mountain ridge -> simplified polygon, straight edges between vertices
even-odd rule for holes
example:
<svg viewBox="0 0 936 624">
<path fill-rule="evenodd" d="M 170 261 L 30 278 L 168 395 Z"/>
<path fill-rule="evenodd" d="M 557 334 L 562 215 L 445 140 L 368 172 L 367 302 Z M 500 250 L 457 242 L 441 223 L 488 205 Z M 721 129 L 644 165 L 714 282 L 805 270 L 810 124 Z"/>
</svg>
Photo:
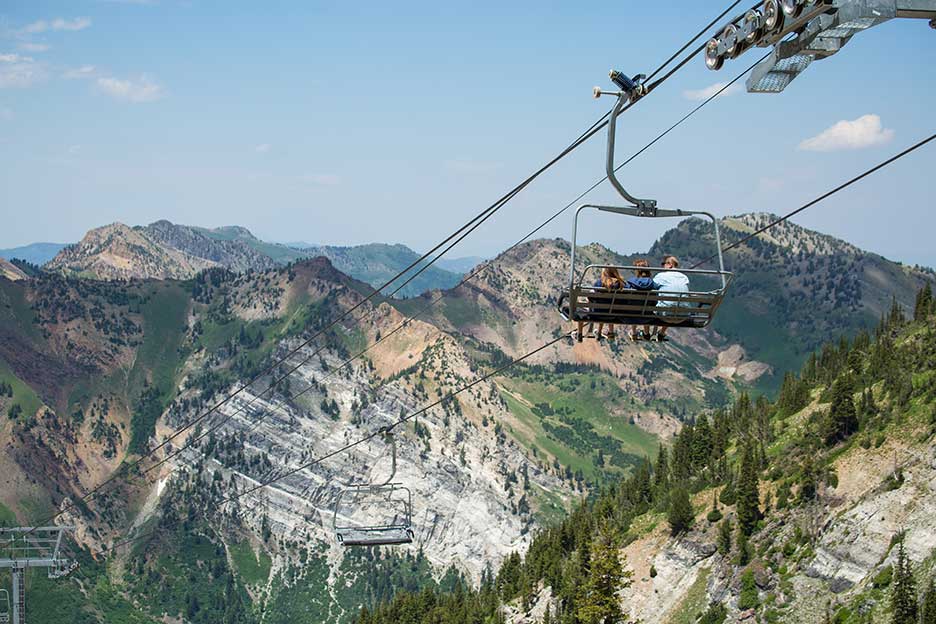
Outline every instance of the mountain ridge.
<svg viewBox="0 0 936 624">
<path fill-rule="evenodd" d="M 417 261 L 420 256 L 404 245 L 377 243 L 347 247 L 321 246 L 299 249 L 260 240 L 243 226 L 226 226 L 207 228 L 174 224 L 165 219 L 147 225 L 132 227 L 117 223 L 90 230 L 79 243 L 63 247 L 46 265 L 46 269 L 80 277 L 103 280 L 122 279 L 189 279 L 202 270 L 213 267 L 222 267 L 237 272 L 262 271 L 317 255 L 328 257 L 340 270 L 376 287 L 382 285 L 401 270 Z M 459 281 L 460 275 L 431 265 L 412 281 L 401 287 L 398 296 L 414 296 L 431 289 L 451 287 Z"/>
<path fill-rule="evenodd" d="M 24 522 L 41 520 L 30 509 L 53 509 L 97 484 L 199 414 L 358 304 L 356 315 L 320 335 L 287 363 L 293 370 L 274 386 L 266 375 L 203 423 L 212 433 L 164 465 L 153 485 L 123 486 L 69 513 L 66 521 L 77 524 L 83 552 L 98 553 L 135 526 L 158 528 L 156 535 L 106 564 L 100 572 L 124 571 L 119 590 L 153 614 L 184 615 L 191 588 L 167 575 L 160 562 L 168 558 L 182 570 L 216 569 L 281 622 L 300 617 L 345 622 L 388 587 L 366 572 L 368 565 L 337 549 L 330 534 L 331 513 L 340 484 L 385 475 L 386 446 L 374 443 L 257 492 L 238 505 L 238 521 L 203 513 L 221 499 L 283 470 L 289 470 L 442 397 L 566 331 L 554 308 L 567 276 L 568 242 L 546 239 L 528 242 L 492 260 L 471 283 L 411 299 L 361 301 L 371 290 L 322 257 L 240 274 L 214 265 L 187 279 L 80 280 L 52 272 L 14 282 L 0 278 L 0 381 L 13 388 L 12 396 L 0 396 L 0 410 L 17 414 L 0 422 L 5 448 L 0 467 L 14 485 L 1 491 L 0 503 Z M 484 564 L 497 565 L 528 546 L 536 529 L 565 514 L 574 500 L 634 473 L 700 412 L 722 405 L 769 373 L 760 366 L 776 366 L 777 377 L 789 368 L 745 353 L 753 332 L 737 326 L 742 343 L 726 337 L 727 329 L 696 332 L 674 330 L 670 344 L 565 341 L 419 416 L 418 422 L 397 428 L 399 477 L 413 488 L 420 562 L 380 555 L 391 566 L 420 571 L 418 584 L 439 583 L 449 572 L 472 585 L 485 575 Z M 666 248 L 690 260 L 699 241 L 690 222 L 666 240 Z M 602 245 L 583 246 L 581 261 L 628 260 Z M 750 280 L 742 301 L 766 296 L 762 280 Z M 402 321 L 440 294 L 442 300 L 430 312 L 404 325 Z M 738 250 L 751 266 L 768 250 L 756 245 Z M 343 515 L 362 522 L 373 509 L 343 511 Z M 194 582 L 202 597 L 215 596 L 211 583 Z M 243 549 L 249 547 L 254 563 L 243 567 Z M 207 550 L 226 554 L 208 564 Z M 226 601 L 204 598 L 203 609 Z M 366 357 L 343 364 L 368 346 Z M 266 556 L 266 573 L 255 571 Z"/>
</svg>

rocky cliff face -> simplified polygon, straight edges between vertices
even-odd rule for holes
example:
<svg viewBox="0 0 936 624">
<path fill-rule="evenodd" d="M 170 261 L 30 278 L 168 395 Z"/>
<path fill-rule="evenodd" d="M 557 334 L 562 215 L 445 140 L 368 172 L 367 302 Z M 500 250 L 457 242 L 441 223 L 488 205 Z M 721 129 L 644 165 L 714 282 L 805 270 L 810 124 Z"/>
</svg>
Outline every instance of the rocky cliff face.
<svg viewBox="0 0 936 624">
<path fill-rule="evenodd" d="M 144 227 L 130 227 L 117 223 L 89 231 L 79 243 L 65 247 L 46 265 L 45 269 L 102 280 L 155 279 L 188 279 L 206 268 L 224 267 L 236 272 L 251 270 L 260 271 L 272 268 L 277 264 L 272 258 L 256 250 L 247 241 L 236 239 L 217 239 L 196 228 L 178 225 L 162 220 Z"/>
<path fill-rule="evenodd" d="M 421 414 L 415 423 L 398 426 L 395 436 L 398 456 L 394 481 L 412 490 L 416 544 L 404 550 L 420 549 L 440 571 L 453 565 L 476 581 L 485 565 L 496 564 L 511 551 L 524 549 L 533 524 L 533 496 L 538 489 L 563 495 L 566 488 L 528 457 L 515 442 L 495 433 L 493 422 L 503 407 L 488 400 L 494 385 L 482 384 L 454 406 Z M 328 375 L 343 361 L 333 353 L 314 357 L 290 376 L 289 387 L 298 390 L 316 384 L 313 391 L 295 401 L 259 399 L 248 391 L 219 411 L 218 419 L 230 419 L 216 432 L 217 447 L 236 439 L 248 455 L 261 452 L 271 461 L 264 474 L 284 473 L 394 422 L 402 414 L 416 412 L 425 397 L 449 390 L 444 371 L 462 371 L 470 381 L 472 375 L 464 354 L 452 340 L 443 338 L 427 343 L 417 365 L 425 377 L 419 390 L 412 379 L 381 380 L 372 378 L 366 365 L 338 375 Z M 329 550 L 328 560 L 339 564 L 342 548 L 336 542 L 332 525 L 338 495 L 348 483 L 377 483 L 389 477 L 391 462 L 390 447 L 378 438 L 325 462 L 302 470 L 239 501 L 248 525 L 259 534 L 262 517 L 266 518 L 276 539 L 283 543 L 295 540 L 321 542 Z M 338 522 L 347 525 L 380 524 L 397 501 L 345 498 L 338 508 Z M 223 481 L 243 490 L 261 476 L 232 461 L 229 453 L 209 453 L 208 471 L 223 474 Z M 293 553 L 286 548 L 273 550 L 279 565 L 288 565 Z M 384 381 L 376 398 L 362 409 L 362 396 L 369 396 L 374 383 Z M 172 428 L 194 416 L 180 411 L 165 423 Z M 416 341 L 429 330 L 416 324 L 407 337 Z M 322 412 L 324 401 L 337 403 L 337 415 Z M 201 452 L 188 455 L 190 465 L 201 459 Z M 294 356 L 297 360 L 312 353 L 308 347 Z M 528 474 L 526 482 L 517 483 L 516 474 Z M 524 510 L 518 502 L 524 498 L 529 502 Z M 236 414 L 239 406 L 252 406 Z"/>
<path fill-rule="evenodd" d="M 47 270 L 104 280 L 155 279 L 187 279 L 199 271 L 218 265 L 211 260 L 197 257 L 173 248 L 164 246 L 151 239 L 144 233 L 120 223 L 116 223 L 89 231 L 79 243 L 64 248 L 46 266 Z"/>
<path fill-rule="evenodd" d="M 229 227 L 224 233 L 235 237 L 230 240 L 213 238 L 200 229 L 171 223 L 165 220 L 161 220 L 137 229 L 150 239 L 162 245 L 196 257 L 201 258 L 236 272 L 254 271 L 272 269 L 277 265 L 272 258 L 254 249 L 245 241 L 254 239 L 250 232 L 243 228 L 237 228 L 237 232 L 231 232 Z"/>
<path fill-rule="evenodd" d="M 0 277 L 2 277 L 14 281 L 27 278 L 27 275 L 20 269 L 10 262 L 0 257 Z"/>
</svg>

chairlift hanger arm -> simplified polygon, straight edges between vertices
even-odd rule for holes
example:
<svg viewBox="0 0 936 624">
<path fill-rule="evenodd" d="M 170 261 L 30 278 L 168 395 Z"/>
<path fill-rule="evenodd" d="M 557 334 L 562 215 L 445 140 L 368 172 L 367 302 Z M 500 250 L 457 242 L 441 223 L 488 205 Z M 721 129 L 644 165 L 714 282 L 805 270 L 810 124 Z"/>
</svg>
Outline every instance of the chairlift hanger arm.
<svg viewBox="0 0 936 624">
<path fill-rule="evenodd" d="M 397 450 L 395 440 L 391 428 L 385 428 L 381 430 L 384 440 L 389 444 L 391 451 L 391 471 L 388 477 L 383 481 L 379 483 L 356 483 L 352 482 L 343 484 L 345 488 L 365 488 L 370 487 L 379 488 L 387 485 L 391 483 L 395 476 L 397 467 Z"/>
<path fill-rule="evenodd" d="M 606 160 L 606 172 L 608 179 L 617 192 L 626 200 L 641 210 L 652 214 L 656 212 L 657 201 L 653 199 L 643 199 L 635 197 L 626 190 L 617 178 L 614 165 L 616 122 L 624 107 L 642 97 L 646 92 L 646 88 L 642 81 L 646 76 L 638 75 L 632 79 L 613 69 L 610 73 L 611 80 L 622 89 L 616 92 L 606 92 L 595 86 L 593 93 L 596 98 L 605 95 L 613 95 L 617 98 L 610 115 L 608 123 L 608 134 Z"/>
</svg>

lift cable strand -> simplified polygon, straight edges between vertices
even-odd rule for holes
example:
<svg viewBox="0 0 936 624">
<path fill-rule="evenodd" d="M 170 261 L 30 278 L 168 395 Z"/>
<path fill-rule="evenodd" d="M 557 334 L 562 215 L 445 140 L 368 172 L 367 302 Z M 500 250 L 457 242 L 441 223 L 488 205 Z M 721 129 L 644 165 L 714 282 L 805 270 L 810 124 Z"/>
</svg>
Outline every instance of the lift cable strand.
<svg viewBox="0 0 936 624">
<path fill-rule="evenodd" d="M 228 420 L 244 410 L 279 384 L 325 348 L 321 347 L 271 381 L 265 390 L 251 397 L 249 401 L 241 405 L 232 413 L 211 427 L 191 438 L 182 446 L 140 472 L 138 476 L 145 476 L 192 447 L 206 437 L 219 430 Z M 408 325 L 417 318 L 422 316 L 445 297 L 440 292 L 414 313 L 402 321 L 391 331 L 382 335 L 380 339 L 347 359 L 317 382 L 323 382 Z M 616 167 L 615 172 L 620 170 L 688 119 L 740 79 L 755 66 L 755 62 L 677 121 L 651 141 Z M 605 175 L 582 193 L 501 253 L 508 253 L 529 239 L 565 212 L 607 179 Z M 488 262 L 476 268 L 451 289 L 459 288 L 493 266 L 494 262 Z M 254 431 L 264 420 L 271 410 L 265 410 L 263 414 L 249 426 L 248 431 Z M 288 397 L 287 401 L 293 401 L 315 387 L 310 385 L 304 389 Z M 361 321 L 368 316 L 374 315 L 377 309 L 372 309 L 357 321 Z M 441 329 L 436 328 L 436 334 L 441 333 Z M 133 482 L 136 477 L 130 477 L 129 482 Z"/>
<path fill-rule="evenodd" d="M 651 80 L 671 62 L 681 54 L 700 37 L 704 36 L 714 26 L 739 4 L 742 0 L 736 0 L 718 16 L 696 34 L 693 38 L 688 41 L 659 67 L 647 77 L 647 80 Z M 760 5 L 758 2 L 752 9 Z"/>
<path fill-rule="evenodd" d="M 785 215 L 756 230 L 737 241 L 725 247 L 725 251 L 735 248 L 777 225 L 857 182 L 929 143 L 936 138 L 936 132 L 893 156 L 823 194 Z M 716 256 L 711 256 L 690 268 L 696 268 L 712 260 Z"/>
<path fill-rule="evenodd" d="M 816 204 L 843 189 L 894 162 L 936 139 L 936 132 L 888 159 L 818 197 L 797 209 L 761 228 L 726 248 L 731 249 L 756 236 Z M 244 491 L 220 501 L 217 506 L 232 502 L 245 495 L 328 459 L 382 434 L 384 428 L 378 430 L 352 443 L 258 484 Z M 399 419 L 389 427 L 391 429 L 464 391 L 485 380 L 508 369 L 515 364 L 526 359 L 572 334 L 564 334 L 553 340 L 495 370 L 423 408 Z M 105 556 L 124 545 L 143 539 L 167 527 L 163 528 L 120 541 L 100 553 Z M 711 257 L 695 265 L 697 267 L 711 260 Z"/>
<path fill-rule="evenodd" d="M 223 405 L 240 394 L 256 381 L 272 372 L 286 360 L 339 323 L 379 293 L 425 261 L 428 261 L 393 292 L 397 292 L 440 259 L 444 254 L 489 218 L 518 193 L 544 172 L 578 147 L 607 125 L 607 119 L 611 113 L 607 112 L 562 152 L 493 204 L 375 290 L 314 335 L 293 349 L 279 360 L 274 362 L 191 421 L 184 425 L 136 460 L 124 465 L 122 469 L 84 494 L 75 502 L 68 504 L 49 517 L 46 523 L 52 522 L 60 515 L 77 507 L 78 503 L 86 502 L 103 488 L 139 466 L 143 461 L 172 442 L 177 437 L 218 410 Z M 703 49 L 699 47 L 673 69 L 647 89 L 647 94 L 665 81 Z M 456 238 L 454 242 L 436 256 L 430 259 L 438 250 Z M 670 63 L 672 57 L 653 72 L 653 76 Z M 622 113 L 634 105 L 635 100 L 622 109 Z M 700 35 L 696 35 L 682 49 L 687 47 Z M 736 1 L 725 13 L 737 5 Z"/>
<path fill-rule="evenodd" d="M 380 428 L 354 441 L 300 465 L 261 481 L 247 489 L 225 498 L 213 505 L 216 509 L 299 472 L 321 463 L 388 432 L 410 420 L 447 401 L 483 382 L 506 371 L 515 365 L 539 353 L 572 335 L 567 333 L 559 336 L 536 348 L 485 374 L 423 407 L 409 414 L 400 417 L 389 425 Z M 118 542 L 98 554 L 105 555 L 129 543 L 134 542 L 179 523 L 181 519 L 155 530 Z"/>
</svg>

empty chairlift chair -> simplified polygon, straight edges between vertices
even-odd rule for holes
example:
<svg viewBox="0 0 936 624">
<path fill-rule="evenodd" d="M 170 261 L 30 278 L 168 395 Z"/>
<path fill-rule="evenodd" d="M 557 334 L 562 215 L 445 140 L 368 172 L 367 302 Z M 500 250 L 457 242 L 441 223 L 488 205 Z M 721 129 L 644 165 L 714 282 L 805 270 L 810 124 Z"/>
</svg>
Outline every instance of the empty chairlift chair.
<svg viewBox="0 0 936 624">
<path fill-rule="evenodd" d="M 10 609 L 11 611 L 9 592 L 5 589 L 0 589 L 0 624 L 9 624 L 10 620 Z"/>
<path fill-rule="evenodd" d="M 399 483 L 393 482 L 396 471 L 396 447 L 392 432 L 386 430 L 383 435 L 391 449 L 391 473 L 384 482 L 373 484 L 351 484 L 341 491 L 336 501 L 333 519 L 333 526 L 337 541 L 344 546 L 371 546 L 408 544 L 413 542 L 414 536 L 412 525 L 412 495 L 410 490 Z M 376 522 L 355 524 L 350 521 L 361 500 L 368 500 L 382 511 L 383 515 Z M 347 515 L 342 516 L 342 501 L 351 501 L 346 506 Z M 350 520 L 341 520 L 345 516 Z"/>
<path fill-rule="evenodd" d="M 648 325 L 697 328 L 705 327 L 711 322 L 723 300 L 733 275 L 724 269 L 720 234 L 717 220 L 709 212 L 658 208 L 656 200 L 635 198 L 627 192 L 616 177 L 614 169 L 615 134 L 616 120 L 624 105 L 641 97 L 645 91 L 639 76 L 632 80 L 613 70 L 610 77 L 622 90 L 618 92 L 603 92 L 596 86 L 595 96 L 610 94 L 618 97 L 608 123 L 606 169 L 608 178 L 615 190 L 632 205 L 623 207 L 586 204 L 579 207 L 574 215 L 571 248 L 569 288 L 559 296 L 558 311 L 565 320 L 630 325 Z M 655 274 L 664 269 L 623 265 L 588 265 L 580 273 L 576 272 L 575 264 L 578 218 L 586 208 L 633 217 L 654 218 L 701 216 L 713 221 L 718 270 L 688 269 L 677 269 L 690 278 L 690 282 L 710 281 L 713 289 L 675 293 L 662 290 L 644 291 L 630 289 L 610 290 L 591 285 L 603 268 L 617 268 L 625 278 L 639 268 Z"/>
</svg>

